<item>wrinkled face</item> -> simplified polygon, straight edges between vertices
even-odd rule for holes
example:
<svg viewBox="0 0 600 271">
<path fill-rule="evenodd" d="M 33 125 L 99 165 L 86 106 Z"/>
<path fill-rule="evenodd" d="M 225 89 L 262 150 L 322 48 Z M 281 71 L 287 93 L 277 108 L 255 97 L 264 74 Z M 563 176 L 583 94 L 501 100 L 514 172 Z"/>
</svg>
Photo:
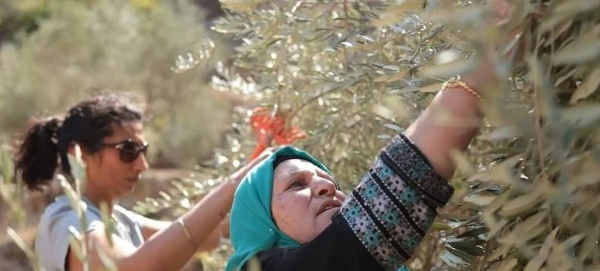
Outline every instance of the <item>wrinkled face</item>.
<svg viewBox="0 0 600 271">
<path fill-rule="evenodd" d="M 279 229 L 301 244 L 311 241 L 331 223 L 332 216 L 338 212 L 345 197 L 341 191 L 337 190 L 331 176 L 310 162 L 299 159 L 291 159 L 283 162 L 276 167 L 274 174 L 274 183 L 271 206 L 274 220 Z"/>
<path fill-rule="evenodd" d="M 111 136 L 104 138 L 103 142 L 106 146 L 96 153 L 89 155 L 84 153 L 83 158 L 86 165 L 88 182 L 88 186 L 93 186 L 93 190 L 102 197 L 107 198 L 115 199 L 131 193 L 140 178 L 141 173 L 148 169 L 148 164 L 144 153 L 140 153 L 138 157 L 129 162 L 123 161 L 121 151 L 115 145 L 119 146 L 126 152 L 124 156 L 135 157 L 138 148 L 146 142 L 143 133 L 143 125 L 137 122 L 121 125 L 115 125 Z M 132 141 L 126 144 L 116 145 L 128 140 Z"/>
</svg>

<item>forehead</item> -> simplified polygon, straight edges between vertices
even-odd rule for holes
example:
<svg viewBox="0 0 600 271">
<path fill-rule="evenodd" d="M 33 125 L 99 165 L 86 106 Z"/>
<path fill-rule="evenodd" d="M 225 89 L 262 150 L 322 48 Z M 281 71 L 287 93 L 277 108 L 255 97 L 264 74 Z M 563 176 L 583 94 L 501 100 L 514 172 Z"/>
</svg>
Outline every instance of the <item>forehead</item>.
<svg viewBox="0 0 600 271">
<path fill-rule="evenodd" d="M 120 125 L 114 125 L 112 128 L 112 135 L 106 138 L 106 141 L 114 142 L 115 141 L 120 141 L 125 140 L 129 138 L 133 139 L 137 141 L 145 141 L 143 130 L 143 124 L 140 122 L 127 122 L 129 123 L 124 123 Z"/>
<path fill-rule="evenodd" d="M 313 172 L 318 171 L 325 173 L 319 167 L 308 161 L 301 159 L 290 159 L 285 161 L 284 161 L 277 166 L 274 172 L 274 179 L 277 180 L 298 172 L 307 171 Z"/>
</svg>

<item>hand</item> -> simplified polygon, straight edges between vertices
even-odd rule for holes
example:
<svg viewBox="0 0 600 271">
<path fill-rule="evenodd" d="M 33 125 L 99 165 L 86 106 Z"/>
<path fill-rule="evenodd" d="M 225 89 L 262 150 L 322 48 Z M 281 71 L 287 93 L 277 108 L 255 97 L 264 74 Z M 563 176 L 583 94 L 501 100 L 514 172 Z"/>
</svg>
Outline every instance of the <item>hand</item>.
<svg viewBox="0 0 600 271">
<path fill-rule="evenodd" d="M 508 36 L 504 36 L 501 40 L 495 43 L 495 45 L 485 49 L 479 63 L 479 67 L 474 70 L 469 74 L 463 76 L 463 81 L 477 91 L 482 91 L 486 84 L 489 84 L 496 79 L 499 74 L 494 69 L 494 60 L 497 56 L 500 45 L 506 45 L 517 39 L 517 44 L 513 46 L 500 57 L 509 60 L 511 65 L 521 62 L 523 57 L 523 51 L 525 46 L 524 42 L 521 38 L 522 31 L 519 27 L 511 30 Z M 511 15 L 514 11 L 514 6 L 513 6 L 505 0 L 491 0 L 489 4 L 492 8 L 494 15 L 489 17 L 489 23 L 498 28 L 507 23 Z"/>
<path fill-rule="evenodd" d="M 249 171 L 261 162 L 283 146 L 278 146 L 276 147 L 270 147 L 266 149 L 262 152 L 255 158 L 252 160 L 246 165 L 241 168 L 230 176 L 229 179 L 237 185 L 245 176 Z"/>
<path fill-rule="evenodd" d="M 510 30 L 507 37 L 501 40 L 501 44 L 508 44 L 516 39 L 517 43 L 508 50 L 502 57 L 509 57 L 514 54 L 513 62 L 518 62 L 522 60 L 523 56 L 523 51 L 525 46 L 525 42 L 521 37 L 522 31 L 521 27 L 517 27 Z M 493 19 L 493 23 L 496 27 L 500 27 L 509 23 L 510 17 L 514 11 L 515 7 L 506 1 L 508 0 L 491 0 L 491 4 L 496 16 L 492 17 Z"/>
</svg>

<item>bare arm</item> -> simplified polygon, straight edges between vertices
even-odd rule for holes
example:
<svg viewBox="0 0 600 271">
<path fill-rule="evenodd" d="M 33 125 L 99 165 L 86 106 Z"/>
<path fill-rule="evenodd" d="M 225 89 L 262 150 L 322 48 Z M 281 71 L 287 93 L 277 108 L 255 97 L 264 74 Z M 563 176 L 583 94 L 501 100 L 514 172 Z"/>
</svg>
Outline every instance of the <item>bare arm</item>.
<svg viewBox="0 0 600 271">
<path fill-rule="evenodd" d="M 212 250 L 216 248 L 219 244 L 221 238 L 229 238 L 229 223 L 228 219 L 224 219 L 219 226 L 214 229 L 209 236 L 200 246 L 196 252 L 203 252 Z M 149 240 L 152 236 L 160 231 L 165 229 L 169 227 L 172 222 L 170 221 L 162 221 L 151 219 L 142 216 L 141 215 L 139 219 L 141 223 L 142 233 L 144 240 Z"/>
<path fill-rule="evenodd" d="M 258 157 L 230 177 L 230 181 L 224 183 L 214 189 L 190 210 L 181 217 L 187 229 L 191 235 L 192 240 L 189 239 L 180 224 L 174 223 L 156 222 L 152 229 L 146 228 L 146 235 L 150 237 L 137 249 L 126 241 L 116 236 L 112 236 L 113 246 L 109 244 L 103 230 L 96 230 L 86 233 L 86 238 L 90 247 L 91 271 L 102 270 L 103 265 L 98 252 L 106 255 L 114 261 L 118 271 L 175 271 L 183 267 L 198 250 L 207 249 L 218 244 L 218 233 L 215 229 L 224 224 L 228 226 L 227 222 L 223 222 L 232 205 L 233 197 L 238 184 L 249 170 L 272 153 L 275 149 L 267 149 Z M 81 262 L 74 253 L 68 252 L 67 257 L 67 262 L 71 271 L 80 271 L 84 270 Z M 224 233 L 228 235 L 228 230 Z"/>
<path fill-rule="evenodd" d="M 447 179 L 451 177 L 456 169 L 449 155 L 452 149 L 462 152 L 467 150 L 469 144 L 477 132 L 482 117 L 479 108 L 479 102 L 474 96 L 458 86 L 439 93 L 425 111 L 406 131 L 406 135 L 414 141 L 416 145 L 430 161 L 438 174 Z M 486 86 L 493 85 L 495 80 L 499 79 L 493 69 L 491 58 L 495 53 L 496 48 L 488 48 L 484 53 L 477 68 L 470 73 L 462 76 L 464 83 L 480 94 L 484 94 Z M 515 7 L 511 5 L 505 0 L 490 0 L 490 4 L 495 13 L 489 17 L 491 23 L 497 26 L 503 24 Z M 521 59 L 525 43 L 521 42 L 517 46 L 505 53 L 504 58 L 514 54 L 516 59 Z M 437 121 L 439 114 L 443 114 L 455 120 L 453 124 L 442 124 Z M 520 29 L 514 29 L 504 41 L 508 42 L 518 37 Z"/>
<path fill-rule="evenodd" d="M 89 245 L 92 246 L 90 256 L 92 270 L 100 270 L 103 265 L 97 251 L 101 251 L 108 256 L 113 259 L 119 271 L 141 270 L 146 271 L 174 271 L 180 269 L 194 254 L 198 249 L 186 236 L 180 225 L 173 223 L 153 236 L 137 249 L 123 239 L 113 236 L 114 245 L 110 246 L 103 232 L 99 230 L 88 232 L 86 236 Z M 237 183 L 226 183 L 214 190 L 206 196 L 191 210 L 181 217 L 197 245 L 205 242 L 217 226 L 221 223 L 231 206 L 233 196 Z M 84 270 L 82 264 L 73 253 L 68 253 L 68 263 L 71 270 L 76 271 Z"/>
<path fill-rule="evenodd" d="M 475 96 L 460 88 L 450 88 L 437 94 L 435 98 L 425 111 L 418 118 L 413 124 L 408 127 L 406 134 L 429 160 L 436 172 L 446 179 L 450 178 L 454 172 L 455 168 L 454 164 L 449 155 L 452 149 L 465 152 L 470 142 L 477 132 L 480 115 L 478 108 L 478 101 Z M 439 120 L 442 114 L 452 119 L 451 123 L 445 123 Z M 464 82 L 470 82 L 466 77 Z"/>
</svg>

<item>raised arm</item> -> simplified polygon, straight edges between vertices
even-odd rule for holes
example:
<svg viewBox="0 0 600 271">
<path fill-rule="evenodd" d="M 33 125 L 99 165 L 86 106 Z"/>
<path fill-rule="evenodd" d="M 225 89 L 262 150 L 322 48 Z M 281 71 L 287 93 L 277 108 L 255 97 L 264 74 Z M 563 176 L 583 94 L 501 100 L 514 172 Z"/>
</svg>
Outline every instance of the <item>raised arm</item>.
<svg viewBox="0 0 600 271">
<path fill-rule="evenodd" d="M 449 153 L 453 150 L 464 152 L 475 135 L 478 129 L 481 116 L 479 109 L 479 102 L 478 98 L 461 87 L 451 87 L 438 93 L 430 105 L 407 130 L 406 134 L 429 161 L 432 165 L 435 171 L 441 176 L 446 179 L 450 178 L 455 171 L 455 167 Z M 468 75 L 463 81 L 468 85 L 476 85 Z M 444 116 L 444 119 L 450 119 L 449 122 L 440 121 L 440 116 Z"/>
<path fill-rule="evenodd" d="M 137 249 L 124 240 L 114 235 L 112 237 L 113 245 L 111 246 L 102 228 L 95 229 L 85 233 L 86 240 L 91 247 L 90 259 L 91 263 L 91 271 L 102 270 L 103 263 L 101 259 L 101 254 L 105 254 L 114 261 L 118 270 L 123 271 L 137 270 L 152 271 L 176 271 L 185 265 L 197 251 L 207 250 L 214 246 L 214 237 L 218 237 L 216 230 L 220 225 L 227 226 L 222 224 L 231 207 L 233 196 L 239 182 L 250 169 L 270 155 L 275 149 L 269 148 L 248 164 L 229 177 L 230 181 L 224 183 L 213 190 L 191 209 L 180 218 L 181 223 L 167 223 L 151 220 L 142 220 L 140 224 L 149 223 L 144 229 L 146 241 Z M 67 259 L 69 270 L 76 271 L 84 270 L 82 263 L 74 253 L 68 252 Z M 65 227 L 54 226 L 55 237 L 64 236 Z"/>
<path fill-rule="evenodd" d="M 341 210 L 341 215 L 367 253 L 385 270 L 395 271 L 402 267 L 422 241 L 437 215 L 437 209 L 446 205 L 455 190 L 446 181 L 454 174 L 455 166 L 450 156 L 452 150 L 464 152 L 476 133 L 482 117 L 479 108 L 480 96 L 477 91 L 480 84 L 476 81 L 484 78 L 478 78 L 485 69 L 480 69 L 472 75 L 467 75 L 463 80 L 440 91 L 422 115 L 407 129 L 406 133 L 395 136 L 379 154 L 372 167 L 358 186 L 347 199 Z M 440 119 L 453 120 L 450 122 L 441 122 Z"/>
<path fill-rule="evenodd" d="M 455 170 L 455 166 L 451 160 L 450 153 L 453 149 L 463 153 L 475 135 L 481 121 L 480 101 L 476 97 L 476 95 L 485 94 L 485 87 L 493 84 L 498 75 L 494 71 L 490 60 L 496 53 L 496 48 L 487 48 L 477 67 L 469 73 L 461 75 L 464 86 L 450 87 L 436 95 L 435 99 L 411 126 L 407 129 L 406 134 L 415 144 L 431 163 L 436 171 L 444 178 L 450 178 Z M 489 19 L 490 23 L 497 26 L 505 23 L 510 14 L 513 7 L 505 0 L 490 0 L 489 4 L 493 11 Z M 524 43 L 520 41 L 504 54 L 505 60 L 515 61 L 523 58 Z M 504 42 L 512 41 L 519 36 L 519 29 L 514 29 L 508 36 L 504 38 Z M 439 121 L 441 115 L 445 115 L 443 119 L 451 119 L 453 123 L 443 123 Z M 469 92 L 466 88 L 471 89 L 475 94 Z"/>
<path fill-rule="evenodd" d="M 229 238 L 229 222 L 226 217 L 210 234 L 208 238 L 201 244 L 197 251 L 197 252 L 201 252 L 210 251 L 218 247 L 220 243 L 221 238 Z M 157 233 L 169 227 L 172 223 L 172 221 L 155 220 L 141 216 L 138 216 L 138 220 L 141 225 L 142 233 L 144 240 L 148 240 Z"/>
<path fill-rule="evenodd" d="M 117 236 L 113 236 L 113 246 L 110 245 L 102 229 L 93 230 L 85 234 L 88 244 L 91 245 L 90 270 L 102 270 L 101 253 L 113 259 L 118 270 L 123 271 L 135 270 L 156 271 L 177 271 L 187 262 L 210 235 L 213 230 L 221 223 L 231 206 L 231 201 L 237 184 L 230 182 L 222 185 L 207 195 L 191 210 L 182 217 L 185 226 L 173 222 L 166 228 L 155 234 L 137 249 Z M 67 259 L 70 270 L 77 271 L 84 270 L 83 266 L 74 253 L 69 252 Z M 184 226 L 191 236 L 187 236 Z"/>
</svg>

